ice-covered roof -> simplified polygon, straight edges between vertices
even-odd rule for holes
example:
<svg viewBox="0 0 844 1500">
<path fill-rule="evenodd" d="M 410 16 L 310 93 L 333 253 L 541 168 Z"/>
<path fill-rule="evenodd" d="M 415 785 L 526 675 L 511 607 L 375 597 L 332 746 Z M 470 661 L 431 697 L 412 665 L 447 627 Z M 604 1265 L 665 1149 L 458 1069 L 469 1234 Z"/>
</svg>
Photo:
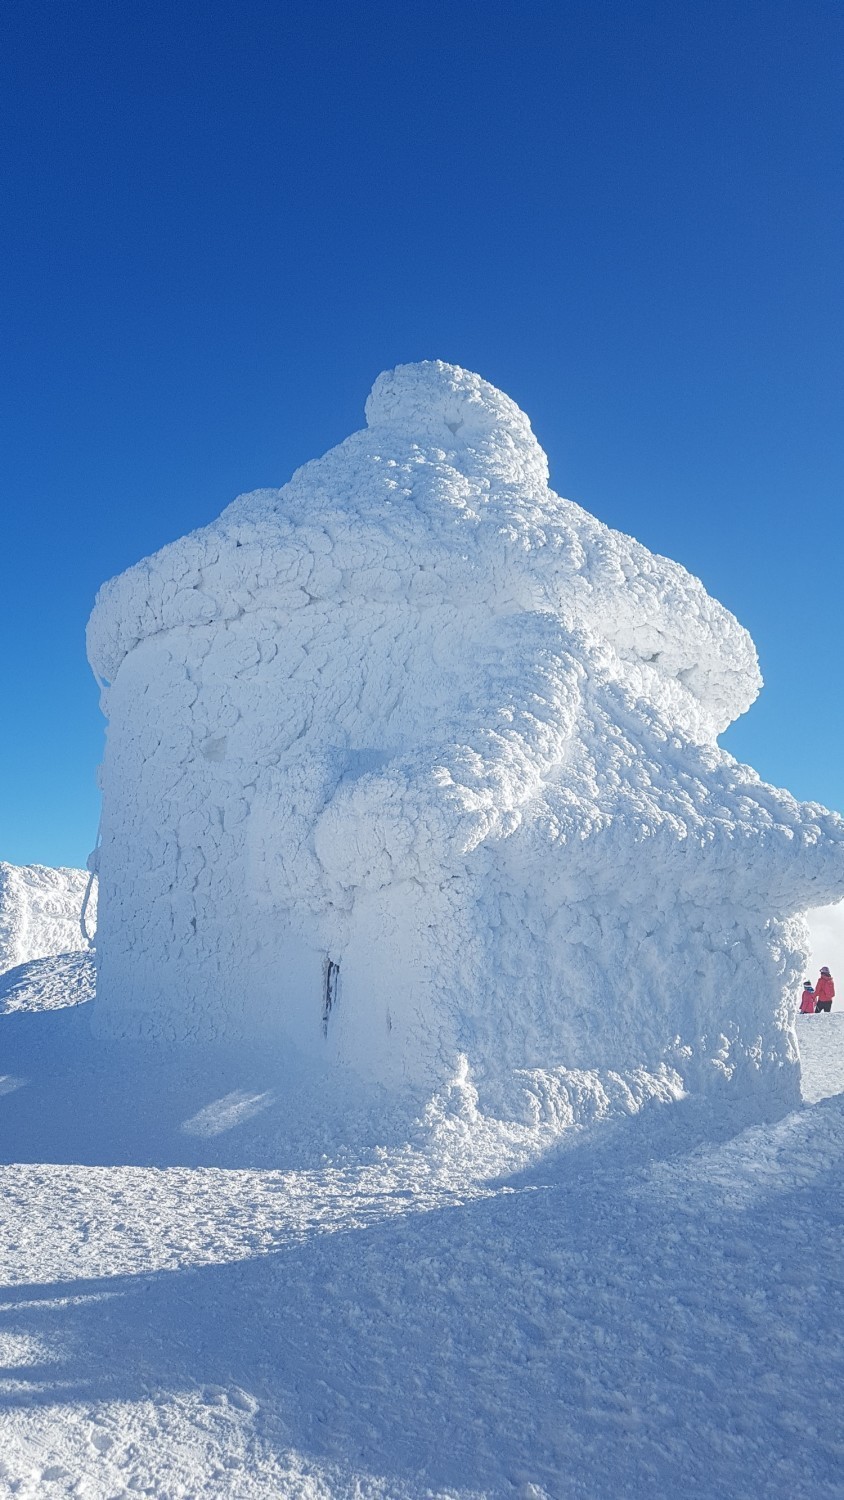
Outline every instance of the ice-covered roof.
<svg viewBox="0 0 844 1500">
<path fill-rule="evenodd" d="M 598 632 L 623 658 L 640 663 L 689 691 L 711 734 L 719 732 L 750 705 L 761 686 L 756 654 L 748 634 L 687 570 L 605 525 L 548 487 L 548 463 L 526 416 L 510 398 L 476 375 L 438 360 L 399 367 L 378 377 L 366 405 L 367 427 L 297 471 L 286 485 L 241 496 L 213 523 L 166 547 L 102 587 L 88 627 L 89 657 L 98 676 L 112 681 L 125 655 L 141 640 L 176 627 L 235 617 L 257 609 L 296 609 L 319 598 L 384 597 L 417 609 L 435 601 L 447 608 L 483 605 L 492 613 L 545 612 Z"/>
</svg>

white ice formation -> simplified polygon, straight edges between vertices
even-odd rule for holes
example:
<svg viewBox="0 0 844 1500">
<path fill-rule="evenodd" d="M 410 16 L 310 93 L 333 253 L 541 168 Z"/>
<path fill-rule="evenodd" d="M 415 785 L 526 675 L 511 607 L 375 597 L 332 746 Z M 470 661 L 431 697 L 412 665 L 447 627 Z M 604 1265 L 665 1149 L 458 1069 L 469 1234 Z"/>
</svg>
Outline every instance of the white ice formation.
<svg viewBox="0 0 844 1500">
<path fill-rule="evenodd" d="M 89 946 L 81 930 L 81 912 L 89 877 L 85 871 L 69 868 L 52 868 L 39 865 L 18 866 L 0 861 L 0 974 L 29 961 L 85 949 Z M 86 924 L 90 932 L 96 928 L 96 889 L 89 896 Z"/>
<path fill-rule="evenodd" d="M 218 519 L 104 585 L 89 623 L 89 653 L 110 723 L 104 764 L 97 1025 L 104 1033 L 142 1038 L 269 1038 L 381 1084 L 438 1087 L 462 1068 L 489 1107 L 510 1108 L 518 1095 L 539 1115 L 578 1120 L 616 1100 L 630 1110 L 647 1098 L 724 1089 L 757 1114 L 786 1108 L 800 1097 L 790 1012 L 804 961 L 805 928 L 796 914 L 844 897 L 844 821 L 769 786 L 718 747 L 715 737 L 753 702 L 761 683 L 751 638 L 687 571 L 604 525 L 548 488 L 547 461 L 519 407 L 476 375 L 438 361 L 382 373 L 366 405 L 367 427 L 297 472 L 285 487 L 241 496 Z"/>
</svg>

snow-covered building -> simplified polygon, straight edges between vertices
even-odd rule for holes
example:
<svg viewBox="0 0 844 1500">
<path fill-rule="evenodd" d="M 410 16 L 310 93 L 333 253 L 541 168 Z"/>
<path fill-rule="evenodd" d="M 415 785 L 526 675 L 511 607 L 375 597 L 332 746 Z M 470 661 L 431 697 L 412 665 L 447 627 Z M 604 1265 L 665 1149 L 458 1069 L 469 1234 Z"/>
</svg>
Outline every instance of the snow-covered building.
<svg viewBox="0 0 844 1500">
<path fill-rule="evenodd" d="M 298 471 L 284 488 L 242 495 L 212 524 L 168 546 L 102 588 L 89 625 L 89 651 L 109 725 L 104 765 L 96 1024 L 105 1033 L 137 1037 L 274 1039 L 388 1085 L 443 1083 L 465 1059 L 486 1102 L 580 1117 L 614 1094 L 633 1109 L 643 1098 L 732 1086 L 758 1113 L 788 1106 L 800 1096 L 790 1014 L 806 941 L 800 912 L 844 897 L 844 821 L 768 786 L 717 746 L 717 735 L 752 703 L 761 683 L 751 638 L 685 569 L 607 527 L 549 489 L 546 459 L 519 407 L 477 376 L 437 361 L 381 374 L 366 405 L 367 427 Z"/>
</svg>

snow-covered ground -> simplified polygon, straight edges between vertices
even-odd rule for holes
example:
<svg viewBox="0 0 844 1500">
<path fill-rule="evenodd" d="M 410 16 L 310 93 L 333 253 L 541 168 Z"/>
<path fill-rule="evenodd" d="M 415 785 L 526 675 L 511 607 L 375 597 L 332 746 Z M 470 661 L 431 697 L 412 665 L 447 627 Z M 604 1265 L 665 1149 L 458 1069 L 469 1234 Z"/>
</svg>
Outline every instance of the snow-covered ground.
<svg viewBox="0 0 844 1500">
<path fill-rule="evenodd" d="M 95 956 L 89 951 L 68 951 L 49 957 L 41 957 L 14 967 L 0 975 L 0 1015 L 6 1015 L 16 1011 L 39 1011 L 59 1009 L 77 1005 L 94 997 L 96 986 Z"/>
<path fill-rule="evenodd" d="M 802 1069 L 802 1092 L 807 1104 L 844 1092 L 844 1010 L 834 1008 L 830 1015 L 800 1016 L 796 1022 Z"/>
<path fill-rule="evenodd" d="M 297 1497 L 301 1500 L 510 1497 L 526 1500 L 641 1496 L 838 1497 L 841 1492 L 841 1185 L 844 1172 L 844 1098 L 820 1097 L 844 1085 L 844 1012 L 799 1022 L 809 1108 L 732 1137 L 729 1123 L 679 1103 L 553 1138 L 547 1130 L 495 1125 L 474 1112 L 471 1086 L 459 1078 L 418 1123 L 389 1111 L 308 1122 L 303 1077 L 286 1076 L 264 1055 L 228 1049 L 170 1050 L 90 1039 L 87 1003 L 53 1010 L 46 966 L 31 965 L 2 980 L 0 1156 L 0 1495 Z"/>
</svg>

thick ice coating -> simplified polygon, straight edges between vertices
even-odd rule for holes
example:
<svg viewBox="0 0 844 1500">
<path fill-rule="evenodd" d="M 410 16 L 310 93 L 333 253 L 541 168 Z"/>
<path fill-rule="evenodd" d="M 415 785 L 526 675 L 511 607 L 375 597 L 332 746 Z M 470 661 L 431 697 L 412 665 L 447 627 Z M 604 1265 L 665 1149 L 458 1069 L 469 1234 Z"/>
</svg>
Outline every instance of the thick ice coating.
<svg viewBox="0 0 844 1500">
<path fill-rule="evenodd" d="M 436 361 L 381 374 L 366 405 L 367 426 L 276 489 L 240 496 L 216 522 L 164 549 L 102 588 L 89 625 L 89 654 L 110 723 L 103 775 L 97 1024 L 109 1033 L 152 1038 L 265 1037 L 388 1086 L 437 1087 L 467 1065 L 490 1107 L 511 1107 L 517 1097 L 564 1120 L 649 1097 L 726 1087 L 754 1113 L 789 1106 L 799 1087 L 789 1014 L 805 938 L 797 913 L 844 897 L 844 822 L 770 787 L 716 746 L 716 736 L 754 700 L 761 682 L 751 638 L 685 569 L 607 527 L 548 488 L 547 461 L 519 407 L 477 376 Z"/>
<path fill-rule="evenodd" d="M 88 945 L 82 925 L 84 908 L 85 930 L 91 933 L 96 927 L 96 886 L 89 890 L 89 877 L 85 871 L 68 868 L 52 868 L 39 865 L 16 866 L 0 861 L 0 974 L 33 960 L 85 949 Z"/>
</svg>

